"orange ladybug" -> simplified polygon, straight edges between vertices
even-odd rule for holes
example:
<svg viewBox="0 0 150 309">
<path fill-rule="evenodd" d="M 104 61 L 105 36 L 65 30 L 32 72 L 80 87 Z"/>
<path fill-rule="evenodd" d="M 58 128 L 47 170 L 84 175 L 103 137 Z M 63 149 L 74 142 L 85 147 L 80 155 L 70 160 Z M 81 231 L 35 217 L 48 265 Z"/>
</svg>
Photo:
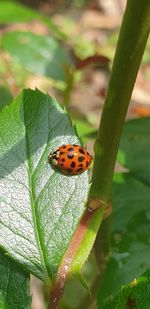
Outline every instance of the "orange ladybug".
<svg viewBox="0 0 150 309">
<path fill-rule="evenodd" d="M 50 153 L 49 158 L 49 162 L 53 165 L 59 168 L 62 173 L 69 175 L 74 175 L 83 173 L 90 165 L 93 158 L 87 151 L 87 150 L 80 146 L 81 145 L 71 144 L 64 144 L 55 150 L 51 152 Z"/>
</svg>

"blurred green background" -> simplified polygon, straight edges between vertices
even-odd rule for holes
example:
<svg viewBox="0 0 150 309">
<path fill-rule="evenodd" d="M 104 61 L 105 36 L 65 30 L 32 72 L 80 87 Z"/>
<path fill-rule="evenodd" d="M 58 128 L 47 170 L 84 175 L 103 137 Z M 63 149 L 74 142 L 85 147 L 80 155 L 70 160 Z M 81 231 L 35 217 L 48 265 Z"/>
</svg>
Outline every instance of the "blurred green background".
<svg viewBox="0 0 150 309">
<path fill-rule="evenodd" d="M 36 0 L 12 1 L 0 1 L 0 110 L 12 102 L 13 98 L 18 95 L 23 88 L 37 88 L 55 97 L 69 111 L 71 118 L 84 145 L 88 144 L 88 150 L 92 152 L 105 96 L 118 36 L 119 29 L 125 6 L 125 0 L 114 0 L 88 1 L 84 0 L 68 1 L 42 1 Z M 147 45 L 132 97 L 127 119 L 146 117 L 150 115 L 150 40 Z M 128 244 L 133 240 L 132 228 L 137 229 L 141 217 L 137 213 L 139 207 L 135 209 L 136 221 L 130 222 L 128 217 L 124 223 L 122 232 L 120 232 L 122 226 L 117 225 L 119 220 L 117 216 L 122 216 L 115 213 L 114 218 L 115 226 L 112 237 L 112 245 L 115 249 L 115 253 L 110 260 L 106 274 L 105 280 L 107 283 L 111 271 L 118 268 L 119 263 L 125 263 L 126 255 L 119 256 L 119 252 L 125 253 L 123 247 L 127 245 L 127 238 L 121 241 L 126 230 L 130 229 Z M 67 284 L 60 308 L 95 308 L 95 303 L 91 302 L 88 292 L 76 278 L 72 278 Z M 144 176 L 141 183 L 137 183 L 140 174 L 145 175 L 147 167 L 143 166 L 142 173 L 138 171 L 136 177 L 116 176 L 114 184 L 114 190 L 117 194 L 114 200 L 116 205 L 120 205 L 119 197 L 125 196 L 132 183 L 136 190 L 141 190 L 142 194 L 146 189 L 143 183 Z M 96 291 L 100 288 L 97 279 L 99 272 L 96 255 L 93 251 L 84 268 L 84 274 L 88 283 Z M 33 304 L 32 309 L 43 309 L 48 296 L 48 292 L 41 282 L 32 277 Z M 116 164 L 116 172 L 124 171 L 122 165 L 135 171 L 131 160 L 124 161 L 125 155 L 129 158 L 128 152 L 131 146 L 126 143 L 126 132 L 121 148 L 119 155 L 120 164 Z M 145 123 L 132 126 L 128 134 L 134 137 L 139 127 L 145 127 Z M 147 266 L 142 261 L 141 271 L 145 271 Z M 142 223 L 143 233 L 147 236 L 148 230 L 144 229 L 144 223 Z M 132 196 L 132 191 L 130 198 L 136 200 L 138 195 Z M 146 162 L 149 162 L 149 155 L 146 154 Z M 127 276 L 127 281 L 131 279 L 125 269 Z M 139 251 L 143 248 L 139 241 Z M 104 288 L 102 290 L 103 295 L 107 294 Z M 136 235 L 142 236 L 138 229 Z M 146 148 L 150 142 L 146 140 Z M 147 136 L 147 130 L 142 136 Z M 90 302 L 92 303 L 91 307 L 87 307 Z M 134 155 L 132 161 L 136 163 Z M 114 264 L 118 258 L 118 265 Z M 136 146 L 133 154 L 137 152 Z M 143 153 L 139 153 L 141 159 Z M 124 203 L 129 204 L 125 199 Z M 145 205 L 147 210 L 147 201 Z M 127 248 L 126 252 L 131 250 Z"/>
</svg>

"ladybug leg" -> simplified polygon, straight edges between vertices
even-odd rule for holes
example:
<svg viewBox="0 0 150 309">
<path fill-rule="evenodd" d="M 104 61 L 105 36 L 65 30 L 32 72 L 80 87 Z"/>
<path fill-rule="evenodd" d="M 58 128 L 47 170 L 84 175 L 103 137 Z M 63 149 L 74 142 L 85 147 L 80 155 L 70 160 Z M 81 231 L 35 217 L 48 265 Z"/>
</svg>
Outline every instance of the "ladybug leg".
<svg viewBox="0 0 150 309">
<path fill-rule="evenodd" d="M 57 166 L 58 164 L 58 159 L 56 159 L 52 158 L 51 160 L 53 165 Z"/>
<path fill-rule="evenodd" d="M 60 153 L 58 149 L 55 151 L 51 151 L 49 155 L 49 162 L 56 166 L 57 164 L 58 166 L 58 161 Z"/>
</svg>

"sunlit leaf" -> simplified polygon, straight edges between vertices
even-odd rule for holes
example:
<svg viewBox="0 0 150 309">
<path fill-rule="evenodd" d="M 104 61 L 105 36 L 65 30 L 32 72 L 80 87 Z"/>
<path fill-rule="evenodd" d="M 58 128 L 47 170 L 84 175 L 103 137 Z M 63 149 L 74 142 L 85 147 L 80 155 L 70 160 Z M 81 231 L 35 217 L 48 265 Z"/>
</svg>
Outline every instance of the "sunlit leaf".
<svg viewBox="0 0 150 309">
<path fill-rule="evenodd" d="M 60 145 L 67 143 L 75 143 L 79 144 L 80 142 L 66 112 L 58 104 L 55 100 L 37 90 L 25 90 L 18 98 L 0 113 L 0 217 L 0 244 L 13 258 L 24 266 L 29 271 L 46 281 L 55 276 L 56 272 L 84 210 L 88 189 L 88 181 L 87 172 L 80 175 L 72 176 L 67 176 L 53 170 L 48 161 L 48 157 L 50 150 L 54 149 Z"/>
</svg>

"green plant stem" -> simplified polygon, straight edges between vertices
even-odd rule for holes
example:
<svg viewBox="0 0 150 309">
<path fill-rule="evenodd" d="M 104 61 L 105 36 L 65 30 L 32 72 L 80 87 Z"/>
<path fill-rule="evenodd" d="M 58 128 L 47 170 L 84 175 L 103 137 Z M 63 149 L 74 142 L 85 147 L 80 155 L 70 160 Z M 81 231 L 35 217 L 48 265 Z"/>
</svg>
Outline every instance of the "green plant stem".
<svg viewBox="0 0 150 309">
<path fill-rule="evenodd" d="M 148 36 L 150 28 L 150 0 L 128 0 L 126 9 L 122 24 L 114 62 L 111 76 L 109 84 L 108 91 L 104 105 L 101 121 L 98 134 L 95 145 L 95 157 L 92 178 L 92 182 L 89 194 L 89 203 L 85 212 L 74 235 L 67 253 L 66 253 L 60 266 L 51 296 L 51 303 L 48 308 L 57 308 L 64 284 L 70 269 L 74 269 L 79 260 L 80 264 L 84 262 L 90 251 L 103 216 L 104 205 L 111 201 L 112 181 L 115 162 L 122 129 L 133 88 Z M 109 231 L 106 236 L 104 235 L 106 241 L 101 246 L 104 254 L 103 256 L 108 253 L 107 238 L 109 242 Z M 88 234 L 90 230 L 93 231 L 93 239 L 88 246 Z M 91 206 L 98 204 L 103 208 L 95 211 Z M 109 230 L 111 220 L 108 220 L 106 224 L 109 225 L 107 230 Z M 83 247 L 82 246 L 83 240 L 84 242 L 84 259 L 82 251 Z M 97 216 L 96 228 L 94 224 L 95 220 Z M 105 265 L 104 264 L 102 268 L 103 270 Z M 71 265 L 73 261 L 74 266 Z"/>
<path fill-rule="evenodd" d="M 70 102 L 70 98 L 71 92 L 73 88 L 74 80 L 74 71 L 70 68 L 68 68 L 66 69 L 67 75 L 66 87 L 63 94 L 63 105 L 69 107 Z"/>
<path fill-rule="evenodd" d="M 108 90 L 104 104 L 102 115 L 97 138 L 95 144 L 95 157 L 92 178 L 92 182 L 89 195 L 90 202 L 95 199 L 99 199 L 101 201 L 106 203 L 106 207 L 111 204 L 112 188 L 112 182 L 116 158 L 123 126 L 130 100 L 136 77 L 138 72 L 150 29 L 150 0 L 128 0 L 121 28 L 118 42 L 111 75 L 109 83 Z M 102 228 L 97 235 L 97 240 L 94 245 L 97 261 L 100 266 L 100 281 L 101 281 L 106 265 L 107 259 L 109 255 L 110 234 L 111 226 L 111 216 L 107 220 L 103 221 Z"/>
<path fill-rule="evenodd" d="M 121 28 L 117 47 L 107 93 L 102 114 L 98 135 L 95 144 L 95 157 L 92 178 L 92 183 L 90 191 L 90 199 L 97 198 L 107 202 L 111 200 L 112 182 L 115 162 L 124 121 L 125 119 L 133 88 L 147 40 L 150 29 L 150 0 L 128 0 Z"/>
</svg>

